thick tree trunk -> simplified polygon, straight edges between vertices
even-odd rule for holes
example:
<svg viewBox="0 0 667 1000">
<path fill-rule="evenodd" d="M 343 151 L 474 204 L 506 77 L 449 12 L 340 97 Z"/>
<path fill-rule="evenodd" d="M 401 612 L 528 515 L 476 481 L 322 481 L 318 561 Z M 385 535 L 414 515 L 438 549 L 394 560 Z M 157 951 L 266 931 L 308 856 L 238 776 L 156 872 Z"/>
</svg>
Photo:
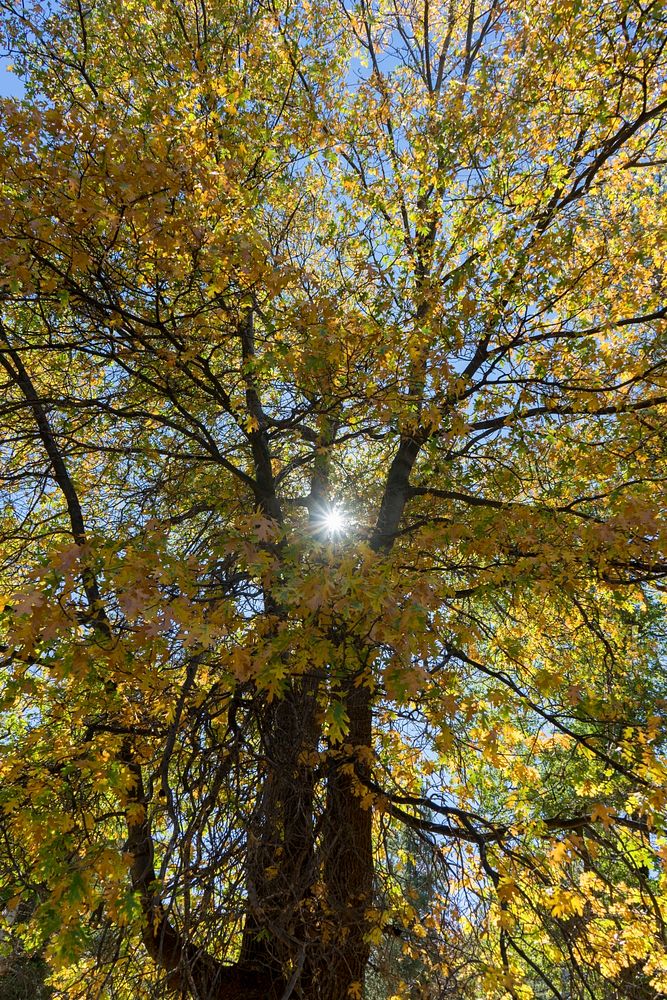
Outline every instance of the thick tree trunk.
<svg viewBox="0 0 667 1000">
<path fill-rule="evenodd" d="M 279 700 L 266 707 L 260 725 L 265 778 L 249 833 L 250 839 L 247 882 L 249 907 L 240 960 L 245 967 L 265 969 L 278 979 L 284 970 L 304 962 L 308 943 L 304 909 L 308 904 L 317 875 L 315 852 L 314 818 L 315 758 L 320 731 L 317 715 L 317 685 L 313 680 L 301 679 Z"/>
<path fill-rule="evenodd" d="M 321 970 L 319 999 L 324 1000 L 348 1000 L 352 996 L 361 996 L 370 949 L 366 939 L 367 922 L 366 913 L 372 901 L 373 873 L 372 838 L 372 811 L 361 800 L 366 790 L 360 780 L 369 769 L 372 724 L 371 695 L 368 687 L 351 685 L 346 695 L 346 707 L 350 722 L 348 738 L 339 754 L 332 757 L 329 768 L 324 836 L 324 859 L 327 909 L 333 940 L 324 944 L 323 953 L 326 958 L 326 967 Z"/>
<path fill-rule="evenodd" d="M 250 834 L 251 844 L 248 874 L 248 912 L 239 961 L 234 965 L 225 965 L 182 938 L 169 919 L 156 891 L 152 836 L 146 811 L 141 818 L 136 806 L 148 807 L 141 772 L 126 746 L 123 756 L 135 779 L 129 802 L 127 849 L 133 859 L 131 874 L 133 887 L 140 892 L 146 920 L 143 937 L 148 954 L 166 973 L 166 988 L 174 994 L 206 1000 L 280 1000 L 288 994 L 301 1000 L 344 1000 L 361 995 L 370 948 L 365 940 L 366 912 L 371 903 L 373 878 L 371 810 L 362 804 L 364 774 L 368 774 L 371 743 L 371 696 L 367 687 L 350 685 L 344 698 L 351 725 L 346 742 L 330 754 L 320 858 L 316 855 L 314 755 L 319 739 L 315 682 L 300 681 L 280 700 L 268 707 L 262 739 L 266 761 L 266 777 Z M 323 874 L 326 900 L 315 914 L 314 882 Z"/>
</svg>

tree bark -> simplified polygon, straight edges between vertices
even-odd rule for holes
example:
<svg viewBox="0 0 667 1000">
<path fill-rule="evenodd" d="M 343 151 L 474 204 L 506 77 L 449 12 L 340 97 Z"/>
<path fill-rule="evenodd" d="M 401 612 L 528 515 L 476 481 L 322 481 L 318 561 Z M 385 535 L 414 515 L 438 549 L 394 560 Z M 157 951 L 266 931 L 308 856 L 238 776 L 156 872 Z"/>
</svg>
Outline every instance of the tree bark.
<svg viewBox="0 0 667 1000">
<path fill-rule="evenodd" d="M 349 722 L 348 738 L 339 753 L 333 754 L 329 765 L 324 833 L 324 866 L 329 926 L 334 939 L 322 948 L 327 967 L 321 969 L 322 1000 L 347 1000 L 351 996 L 362 994 L 370 947 L 366 939 L 367 922 L 366 913 L 372 902 L 373 878 L 372 833 L 372 810 L 361 802 L 365 789 L 360 779 L 368 773 L 372 739 L 371 691 L 365 686 L 355 686 L 351 680 L 345 699 Z"/>
<path fill-rule="evenodd" d="M 314 827 L 314 798 L 315 782 L 314 761 L 320 730 L 316 715 L 317 685 L 310 678 L 294 680 L 291 688 L 278 701 L 262 706 L 264 717 L 260 720 L 262 748 L 266 772 L 249 835 L 250 840 L 247 881 L 249 910 L 244 931 L 240 962 L 246 966 L 267 969 L 276 977 L 282 976 L 284 969 L 294 965 L 307 945 L 304 911 L 317 876 Z"/>
</svg>

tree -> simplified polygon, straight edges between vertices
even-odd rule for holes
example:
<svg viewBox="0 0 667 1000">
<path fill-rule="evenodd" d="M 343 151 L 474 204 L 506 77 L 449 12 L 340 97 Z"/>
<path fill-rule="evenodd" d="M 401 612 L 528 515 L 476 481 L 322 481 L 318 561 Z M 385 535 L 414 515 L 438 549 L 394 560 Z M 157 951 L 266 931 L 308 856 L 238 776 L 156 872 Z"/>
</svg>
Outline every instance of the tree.
<svg viewBox="0 0 667 1000">
<path fill-rule="evenodd" d="M 369 962 L 381 970 L 372 985 L 401 997 L 655 997 L 667 993 L 664 670 L 666 370 L 665 357 L 666 8 L 663 2 L 413 0 L 376 3 L 200 0 L 2 3 L 4 44 L 26 84 L 26 98 L 3 100 L 0 145 L 0 362 L 2 377 L 2 880 L 8 912 L 25 899 L 32 916 L 12 928 L 28 951 L 45 952 L 56 996 L 360 999 Z"/>
</svg>

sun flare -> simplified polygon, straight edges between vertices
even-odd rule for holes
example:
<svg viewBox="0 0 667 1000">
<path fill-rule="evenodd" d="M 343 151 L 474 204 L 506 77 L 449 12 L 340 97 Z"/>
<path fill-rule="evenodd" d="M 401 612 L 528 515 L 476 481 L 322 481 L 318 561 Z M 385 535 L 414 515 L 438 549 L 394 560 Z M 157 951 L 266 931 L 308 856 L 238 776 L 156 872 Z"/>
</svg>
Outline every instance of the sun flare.
<svg viewBox="0 0 667 1000">
<path fill-rule="evenodd" d="M 345 517 L 341 511 L 333 507 L 321 513 L 320 524 L 323 530 L 329 535 L 333 536 L 341 534 L 345 527 Z"/>
</svg>

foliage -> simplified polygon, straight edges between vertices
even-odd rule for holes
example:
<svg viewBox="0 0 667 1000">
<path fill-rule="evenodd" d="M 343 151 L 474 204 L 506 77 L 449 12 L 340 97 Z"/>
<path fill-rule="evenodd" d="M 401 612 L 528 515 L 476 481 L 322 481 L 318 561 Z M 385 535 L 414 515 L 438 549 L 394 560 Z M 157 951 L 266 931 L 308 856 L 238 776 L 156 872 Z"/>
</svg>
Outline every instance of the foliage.
<svg viewBox="0 0 667 1000">
<path fill-rule="evenodd" d="M 3 3 L 3 41 L 26 85 L 26 98 L 3 100 L 0 145 L 0 363 L 2 391 L 0 872 L 6 930 L 28 955 L 45 953 L 56 997 L 349 998 L 651 998 L 667 994 L 665 645 L 667 373 L 665 362 L 667 11 L 664 1 L 370 0 L 196 0 Z M 21 900 L 35 902 L 26 921 L 10 923 Z"/>
</svg>

